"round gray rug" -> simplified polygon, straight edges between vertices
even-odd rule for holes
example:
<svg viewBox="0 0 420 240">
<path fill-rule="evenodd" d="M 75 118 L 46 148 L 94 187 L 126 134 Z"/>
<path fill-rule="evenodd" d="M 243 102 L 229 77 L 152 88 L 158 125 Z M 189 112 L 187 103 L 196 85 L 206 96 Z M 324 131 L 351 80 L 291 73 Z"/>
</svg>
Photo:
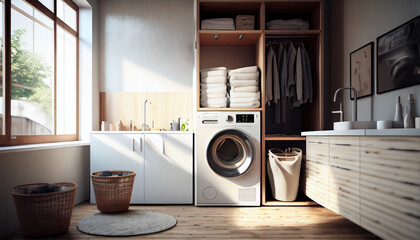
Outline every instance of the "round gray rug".
<svg viewBox="0 0 420 240">
<path fill-rule="evenodd" d="M 105 236 L 128 236 L 149 234 L 166 230 L 171 228 L 176 225 L 177 222 L 175 218 L 169 215 L 148 210 L 130 210 L 125 212 L 115 213 L 97 213 L 84 218 L 78 222 L 77 227 L 79 231 L 89 234 Z"/>
</svg>

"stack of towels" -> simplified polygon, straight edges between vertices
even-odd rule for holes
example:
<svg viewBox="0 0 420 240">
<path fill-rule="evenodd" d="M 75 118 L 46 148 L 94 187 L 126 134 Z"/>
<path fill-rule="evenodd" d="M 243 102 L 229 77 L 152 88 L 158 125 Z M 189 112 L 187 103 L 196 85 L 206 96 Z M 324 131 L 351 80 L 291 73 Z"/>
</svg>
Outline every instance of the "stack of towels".
<svg viewBox="0 0 420 240">
<path fill-rule="evenodd" d="M 252 15 L 237 15 L 235 19 L 236 26 L 236 30 L 252 30 L 256 29 L 254 27 L 255 17 Z"/>
<path fill-rule="evenodd" d="M 216 108 L 227 108 L 227 71 L 226 67 L 217 67 L 213 68 L 204 69 L 200 70 L 201 81 L 200 82 L 200 103 L 201 107 Z"/>
<path fill-rule="evenodd" d="M 245 67 L 232 70 L 229 71 L 229 79 L 230 89 L 229 93 L 230 97 L 230 108 L 256 108 L 260 106 L 259 78 L 259 72 L 257 66 L 251 66 L 249 67 Z"/>
<path fill-rule="evenodd" d="M 204 30 L 235 30 L 234 18 L 215 18 L 211 19 L 201 20 L 201 29 Z"/>
<path fill-rule="evenodd" d="M 285 20 L 280 19 L 276 20 L 273 20 L 269 22 L 266 23 L 266 29 L 269 30 L 305 30 L 309 29 L 309 22 L 301 19 L 295 19 Z"/>
</svg>

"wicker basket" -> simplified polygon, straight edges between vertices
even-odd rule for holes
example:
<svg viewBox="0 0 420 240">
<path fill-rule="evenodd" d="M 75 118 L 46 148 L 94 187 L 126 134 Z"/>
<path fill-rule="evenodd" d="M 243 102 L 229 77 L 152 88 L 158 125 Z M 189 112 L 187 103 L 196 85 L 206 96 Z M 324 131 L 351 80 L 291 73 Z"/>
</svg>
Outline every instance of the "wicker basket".
<svg viewBox="0 0 420 240">
<path fill-rule="evenodd" d="M 121 176 L 99 176 L 104 172 L 96 172 L 91 175 L 93 187 L 94 189 L 97 207 L 99 211 L 104 212 L 120 212 L 128 210 L 130 202 L 134 181 L 136 173 L 131 171 L 107 171 L 105 172 L 118 173 L 129 173 L 129 175 Z"/>
<path fill-rule="evenodd" d="M 68 231 L 75 199 L 77 184 L 69 182 L 51 184 L 63 188 L 59 191 L 55 192 L 32 194 L 24 193 L 23 189 L 27 187 L 32 187 L 38 185 L 43 185 L 47 183 L 41 183 L 29 184 L 17 186 L 12 189 L 12 193 L 14 200 L 21 229 L 23 234 L 27 237 L 42 237 L 60 234 Z"/>
</svg>

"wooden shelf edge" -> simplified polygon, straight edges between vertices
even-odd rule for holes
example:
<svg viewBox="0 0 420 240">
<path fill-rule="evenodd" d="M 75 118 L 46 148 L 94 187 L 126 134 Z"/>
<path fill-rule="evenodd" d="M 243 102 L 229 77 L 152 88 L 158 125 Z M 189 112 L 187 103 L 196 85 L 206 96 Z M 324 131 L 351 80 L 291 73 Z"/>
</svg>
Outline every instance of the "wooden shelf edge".
<svg viewBox="0 0 420 240">
<path fill-rule="evenodd" d="M 262 108 L 198 108 L 197 111 L 262 111 Z"/>
<path fill-rule="evenodd" d="M 199 34 L 262 34 L 263 31 L 261 30 L 199 30 Z"/>
<path fill-rule="evenodd" d="M 266 141 L 294 141 L 292 140 L 305 141 L 306 139 L 306 137 L 300 136 L 289 136 L 271 135 L 266 135 L 264 139 Z"/>
<path fill-rule="evenodd" d="M 312 36 L 317 35 L 321 33 L 321 30 L 264 30 L 265 34 L 271 36 Z"/>
<path fill-rule="evenodd" d="M 261 204 L 264 206 L 318 206 L 319 204 L 313 201 L 289 201 L 291 202 L 283 201 L 268 201 L 264 203 Z"/>
</svg>

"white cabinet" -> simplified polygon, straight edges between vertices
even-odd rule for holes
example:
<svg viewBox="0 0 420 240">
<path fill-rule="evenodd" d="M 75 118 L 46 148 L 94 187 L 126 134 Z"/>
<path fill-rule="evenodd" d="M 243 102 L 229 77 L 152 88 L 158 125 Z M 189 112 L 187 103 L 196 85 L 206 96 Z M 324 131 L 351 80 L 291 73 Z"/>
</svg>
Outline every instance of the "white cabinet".
<svg viewBox="0 0 420 240">
<path fill-rule="evenodd" d="M 91 159 L 90 164 L 90 173 L 107 170 L 128 170 L 136 172 L 132 195 L 131 199 L 131 203 L 135 203 L 137 204 L 145 202 L 144 193 L 144 151 L 143 147 L 144 139 L 144 134 L 131 134 L 109 133 L 100 133 L 98 134 L 91 134 L 91 140 L 90 155 Z M 96 203 L 93 187 L 91 182 L 91 196 L 90 194 L 91 203 Z"/>
<path fill-rule="evenodd" d="M 192 148 L 193 144 L 191 134 L 146 134 L 145 138 L 146 148 L 145 157 L 146 161 L 145 182 L 145 202 L 153 204 L 193 204 L 193 193 L 192 189 L 193 185 L 192 168 L 193 159 L 192 158 Z"/>
<path fill-rule="evenodd" d="M 193 185 L 192 181 L 193 161 L 193 145 L 192 143 L 193 135 L 190 133 L 124 133 L 96 132 L 91 134 L 91 145 L 90 154 L 91 156 L 90 173 L 107 170 L 128 170 L 136 172 L 136 175 L 131 199 L 130 203 L 135 204 L 151 203 L 180 204 L 193 204 Z M 94 191 L 91 184 L 91 203 L 95 203 Z"/>
</svg>

